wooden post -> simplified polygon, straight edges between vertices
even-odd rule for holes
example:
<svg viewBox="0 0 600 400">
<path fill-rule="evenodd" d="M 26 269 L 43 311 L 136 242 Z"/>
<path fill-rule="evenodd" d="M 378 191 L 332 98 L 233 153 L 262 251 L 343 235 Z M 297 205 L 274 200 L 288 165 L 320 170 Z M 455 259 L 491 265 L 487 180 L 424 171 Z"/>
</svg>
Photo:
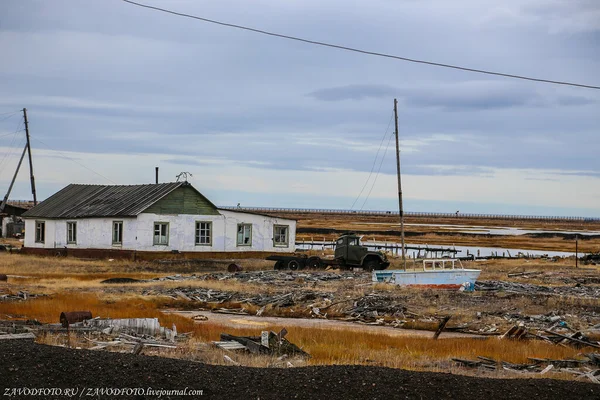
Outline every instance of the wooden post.
<svg viewBox="0 0 600 400">
<path fill-rule="evenodd" d="M 11 182 L 9 186 L 8 190 L 1 204 L 0 205 L 0 212 L 2 212 L 3 211 L 5 207 L 16 179 L 21 165 L 25 154 L 27 149 L 27 145 L 25 145 L 20 159 Z"/>
<path fill-rule="evenodd" d="M 576 268 L 578 268 L 578 236 L 576 233 L 576 241 L 575 245 L 576 249 L 575 248 L 576 252 Z"/>
<path fill-rule="evenodd" d="M 437 340 L 440 334 L 441 334 L 445 327 L 451 317 L 452 316 L 447 316 L 443 318 L 443 319 L 440 323 L 437 330 L 434 335 L 432 339 Z"/>
</svg>

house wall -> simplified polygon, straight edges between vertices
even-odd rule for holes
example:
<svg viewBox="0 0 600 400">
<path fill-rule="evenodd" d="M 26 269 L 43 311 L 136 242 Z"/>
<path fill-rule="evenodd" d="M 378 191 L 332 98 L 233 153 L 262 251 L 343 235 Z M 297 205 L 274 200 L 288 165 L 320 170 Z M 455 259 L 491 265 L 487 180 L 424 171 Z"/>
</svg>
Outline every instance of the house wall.
<svg viewBox="0 0 600 400">
<path fill-rule="evenodd" d="M 220 210 L 219 215 L 199 215 L 175 214 L 171 215 L 143 213 L 136 218 L 86 218 L 74 220 L 49 220 L 37 219 L 46 223 L 45 243 L 35 243 L 35 219 L 25 219 L 25 247 L 37 248 L 114 249 L 149 251 L 166 251 L 177 250 L 183 252 L 213 252 L 217 251 L 234 252 L 260 251 L 279 252 L 295 252 L 295 241 L 296 221 L 240 212 Z M 195 221 L 212 221 L 212 245 L 195 245 Z M 154 222 L 169 222 L 169 240 L 166 246 L 153 244 Z M 237 228 L 239 223 L 252 224 L 252 242 L 250 246 L 236 246 Z M 273 225 L 289 225 L 288 247 L 274 247 L 273 242 Z M 123 221 L 123 243 L 119 246 L 112 246 L 112 221 Z M 77 244 L 67 244 L 67 221 L 77 221 Z"/>
<path fill-rule="evenodd" d="M 242 212 L 223 210 L 219 210 L 225 217 L 226 224 L 225 229 L 227 234 L 224 239 L 226 251 L 262 251 L 285 252 L 291 252 L 295 251 L 296 221 L 282 218 L 270 217 Z M 274 225 L 289 225 L 289 230 L 288 247 L 275 247 L 273 244 Z M 242 223 L 247 224 L 252 224 L 252 242 L 251 246 L 237 246 L 237 226 Z"/>
</svg>

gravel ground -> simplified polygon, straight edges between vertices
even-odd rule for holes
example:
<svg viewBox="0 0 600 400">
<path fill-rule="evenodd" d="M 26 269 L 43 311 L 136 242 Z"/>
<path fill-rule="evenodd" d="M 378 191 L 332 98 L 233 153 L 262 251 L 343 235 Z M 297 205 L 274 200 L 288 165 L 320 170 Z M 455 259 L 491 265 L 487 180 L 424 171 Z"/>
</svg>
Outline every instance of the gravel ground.
<svg viewBox="0 0 600 400">
<path fill-rule="evenodd" d="M 521 379 L 508 380 L 469 377 L 442 373 L 415 372 L 379 367 L 351 366 L 330 366 L 278 369 L 215 366 L 172 359 L 98 351 L 76 350 L 36 344 L 22 340 L 0 342 L 0 393 L 7 398 L 7 394 L 16 394 L 16 388 L 78 388 L 74 398 L 132 399 L 157 399 L 159 395 L 97 395 L 96 389 L 109 388 L 148 388 L 170 390 L 196 389 L 203 390 L 203 396 L 190 396 L 164 395 L 159 398 L 257 399 L 483 399 L 600 399 L 600 385 L 568 381 Z M 65 396 L 54 396 L 46 394 L 36 396 L 16 395 L 12 398 L 69 398 Z"/>
</svg>

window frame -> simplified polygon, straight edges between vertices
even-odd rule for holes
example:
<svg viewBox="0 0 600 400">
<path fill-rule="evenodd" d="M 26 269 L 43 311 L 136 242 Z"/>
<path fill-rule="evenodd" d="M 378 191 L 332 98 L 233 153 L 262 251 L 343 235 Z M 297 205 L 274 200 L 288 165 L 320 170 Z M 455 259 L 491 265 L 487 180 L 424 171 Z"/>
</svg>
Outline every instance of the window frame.
<svg viewBox="0 0 600 400">
<path fill-rule="evenodd" d="M 156 246 L 168 246 L 169 244 L 170 223 L 169 222 L 159 221 L 155 221 L 153 224 L 153 245 Z M 156 227 L 157 225 L 162 226 L 166 226 L 166 232 L 165 236 L 166 238 L 166 243 L 161 243 L 158 241 L 157 243 L 156 237 L 157 239 L 156 232 Z M 159 239 L 162 235 L 159 234 Z"/>
<path fill-rule="evenodd" d="M 68 221 L 66 222 L 67 240 L 67 244 L 77 244 L 77 221 Z M 73 229 L 70 228 L 72 227 Z"/>
<path fill-rule="evenodd" d="M 212 246 L 213 242 L 213 225 L 212 221 L 207 221 L 199 220 L 195 222 L 194 237 L 194 244 L 197 246 Z M 201 228 L 201 224 L 207 224 L 208 228 L 205 228 L 204 231 L 208 231 L 208 242 L 203 243 L 199 240 L 201 236 L 200 233 L 203 229 Z"/>
<path fill-rule="evenodd" d="M 121 220 L 114 220 L 116 221 L 112 221 L 112 225 L 111 240 L 113 246 L 122 246 L 123 242 L 123 232 L 124 222 Z M 119 231 L 120 241 L 115 241 L 115 228 L 118 224 L 120 226 Z"/>
<path fill-rule="evenodd" d="M 273 246 L 276 247 L 289 247 L 289 240 L 290 226 L 288 225 L 277 224 L 273 226 Z M 277 242 L 276 239 L 276 235 L 277 237 L 276 230 L 279 228 L 284 228 L 285 230 L 285 242 Z"/>
<path fill-rule="evenodd" d="M 252 228 L 253 224 L 251 223 L 239 223 L 237 224 L 236 235 L 236 247 L 248 246 L 252 246 Z M 247 243 L 240 243 L 239 240 L 239 231 L 240 227 L 249 227 L 249 242 Z M 242 232 L 243 235 L 246 232 Z M 245 236 L 242 236 L 242 240 L 243 238 Z"/>
<path fill-rule="evenodd" d="M 36 220 L 35 223 L 35 243 L 45 243 L 45 221 L 40 220 Z M 39 228 L 41 225 L 42 229 L 40 230 Z"/>
</svg>

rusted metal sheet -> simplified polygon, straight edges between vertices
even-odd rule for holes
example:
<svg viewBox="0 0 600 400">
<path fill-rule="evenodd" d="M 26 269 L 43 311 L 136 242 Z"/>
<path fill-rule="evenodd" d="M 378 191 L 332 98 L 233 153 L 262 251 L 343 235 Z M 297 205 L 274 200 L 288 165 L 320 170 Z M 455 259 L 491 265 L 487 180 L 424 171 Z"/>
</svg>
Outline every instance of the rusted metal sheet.
<svg viewBox="0 0 600 400">
<path fill-rule="evenodd" d="M 92 319 L 92 315 L 90 311 L 73 311 L 69 312 L 62 312 L 60 315 L 60 322 L 63 327 L 67 328 L 71 324 L 84 321 L 85 320 Z"/>
</svg>

